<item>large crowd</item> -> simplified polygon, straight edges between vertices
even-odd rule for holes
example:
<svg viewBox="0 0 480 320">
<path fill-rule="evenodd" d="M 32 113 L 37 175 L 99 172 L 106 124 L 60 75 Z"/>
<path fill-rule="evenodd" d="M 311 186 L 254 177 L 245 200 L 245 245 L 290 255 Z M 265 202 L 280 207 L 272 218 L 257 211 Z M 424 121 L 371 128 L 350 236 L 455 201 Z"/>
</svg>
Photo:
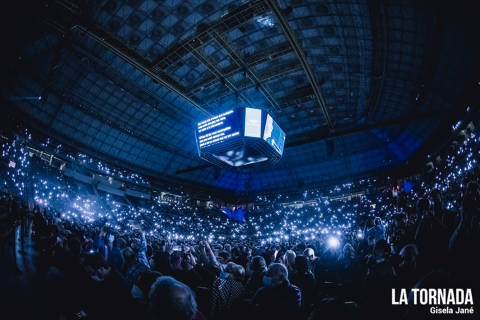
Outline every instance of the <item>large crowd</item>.
<svg viewBox="0 0 480 320">
<path fill-rule="evenodd" d="M 17 256 L 29 254 L 24 244 L 29 240 L 34 248 L 35 281 L 29 284 L 30 298 L 18 304 L 33 306 L 23 313 L 50 319 L 326 319 L 333 317 L 405 318 L 426 315 L 421 308 L 391 306 L 391 289 L 419 287 L 478 287 L 478 260 L 475 253 L 480 233 L 480 176 L 478 166 L 480 139 L 476 130 L 468 129 L 463 138 L 425 172 L 402 180 L 414 187 L 400 187 L 397 179 L 380 188 L 373 178 L 333 187 L 330 191 L 306 190 L 300 199 L 288 199 L 288 195 L 261 196 L 250 206 L 244 222 L 234 221 L 223 214 L 219 207 L 199 207 L 185 195 L 165 199 L 155 195 L 150 201 L 131 199 L 127 201 L 71 179 L 33 159 L 18 141 L 11 141 L 3 145 L 3 157 L 8 165 L 2 174 L 3 190 L 0 202 L 0 226 L 2 275 L 13 276 L 4 266 L 8 260 L 13 263 L 13 273 L 20 277 L 23 272 L 17 265 Z"/>
</svg>

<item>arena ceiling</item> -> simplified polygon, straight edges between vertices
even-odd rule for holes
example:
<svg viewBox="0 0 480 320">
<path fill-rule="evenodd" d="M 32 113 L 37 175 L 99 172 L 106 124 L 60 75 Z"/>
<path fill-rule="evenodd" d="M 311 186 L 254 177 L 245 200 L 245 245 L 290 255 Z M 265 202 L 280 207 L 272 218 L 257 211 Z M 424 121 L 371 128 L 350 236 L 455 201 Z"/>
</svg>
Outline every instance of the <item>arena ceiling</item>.
<svg viewBox="0 0 480 320">
<path fill-rule="evenodd" d="M 11 77 L 1 95 L 20 111 L 31 125 L 87 154 L 162 180 L 193 184 L 199 187 L 243 192 L 285 189 L 344 181 L 401 165 L 429 144 L 440 126 L 460 109 L 458 102 L 467 85 L 474 59 L 478 58 L 478 46 L 468 35 L 468 25 L 462 25 L 460 16 L 452 10 L 414 1 L 384 1 L 356 0 L 344 1 L 254 0 L 248 1 L 192 0 L 68 1 L 45 1 L 35 14 L 35 33 L 10 64 Z M 219 169 L 207 165 L 198 157 L 194 137 L 195 123 L 236 106 L 252 106 L 266 108 L 288 135 L 282 160 L 274 167 L 238 170 Z"/>
</svg>

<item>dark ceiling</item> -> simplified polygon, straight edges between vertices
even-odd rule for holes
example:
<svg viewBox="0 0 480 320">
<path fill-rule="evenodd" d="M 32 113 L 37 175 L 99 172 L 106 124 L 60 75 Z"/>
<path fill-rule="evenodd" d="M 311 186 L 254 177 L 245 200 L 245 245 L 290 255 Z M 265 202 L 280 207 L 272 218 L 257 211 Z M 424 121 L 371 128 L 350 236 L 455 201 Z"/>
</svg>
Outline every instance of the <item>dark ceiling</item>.
<svg viewBox="0 0 480 320">
<path fill-rule="evenodd" d="M 445 123 L 453 119 L 463 107 L 461 97 L 470 83 L 472 67 L 478 58 L 478 45 L 469 22 L 464 20 L 461 12 L 434 2 L 406 1 L 300 1 L 296 0 L 210 1 L 177 0 L 83 1 L 43 1 L 28 17 L 32 18 L 18 35 L 25 38 L 8 65 L 8 80 L 2 92 L 3 98 L 16 106 L 32 126 L 83 152 L 161 180 L 176 181 L 206 188 L 254 192 L 334 183 L 397 167 L 419 153 Z M 243 105 L 267 108 L 288 135 L 283 159 L 274 167 L 243 170 L 218 169 L 207 165 L 198 157 L 194 137 L 194 126 L 196 122 L 234 107 Z"/>
</svg>

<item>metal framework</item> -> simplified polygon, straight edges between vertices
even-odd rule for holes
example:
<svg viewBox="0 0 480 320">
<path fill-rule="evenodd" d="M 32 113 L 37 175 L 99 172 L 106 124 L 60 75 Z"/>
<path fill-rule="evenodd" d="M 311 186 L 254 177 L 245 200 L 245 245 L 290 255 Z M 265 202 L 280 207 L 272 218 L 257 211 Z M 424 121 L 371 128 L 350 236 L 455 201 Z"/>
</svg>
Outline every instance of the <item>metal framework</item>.
<svg viewBox="0 0 480 320">
<path fill-rule="evenodd" d="M 221 34 L 225 32 L 241 25 L 256 16 L 266 13 L 269 9 L 262 0 L 254 0 L 246 3 L 231 10 L 214 23 L 207 25 L 203 24 L 198 26 L 196 32 L 191 36 L 176 44 L 162 57 L 153 63 L 152 63 L 151 67 L 154 72 L 159 72 L 164 70 L 178 62 L 185 56 L 191 52 L 192 48 L 198 49 L 212 39 L 211 31 L 215 30 Z"/>
<path fill-rule="evenodd" d="M 134 137 L 159 149 L 166 151 L 171 154 L 178 154 L 178 149 L 173 146 L 164 144 L 154 140 L 153 139 L 128 128 L 125 123 L 119 123 L 103 115 L 98 112 L 93 108 L 80 103 L 73 99 L 73 94 L 66 95 L 65 92 L 60 92 L 54 88 L 52 86 L 49 90 L 49 92 L 57 97 L 62 101 L 70 104 L 74 106 L 75 108 L 84 112 L 93 118 L 98 120 L 121 132 Z M 37 75 L 30 73 L 31 78 L 39 83 L 44 83 L 45 79 Z M 197 161 L 197 159 L 186 155 L 181 155 L 184 157 L 191 160 Z M 83 98 L 76 95 L 74 95 L 78 98 Z M 25 67 L 23 71 L 27 71 Z"/>
<path fill-rule="evenodd" d="M 73 28 L 80 30 L 125 60 L 156 81 L 170 90 L 174 92 L 180 96 L 196 108 L 203 113 L 207 115 L 211 115 L 207 110 L 203 109 L 199 103 L 195 101 L 185 93 L 179 88 L 156 73 L 152 71 L 149 67 L 133 58 L 129 54 L 125 52 L 120 48 L 114 45 L 111 41 L 107 41 L 105 38 L 93 31 L 81 25 L 77 25 Z"/>
<path fill-rule="evenodd" d="M 369 119 L 373 118 L 377 110 L 382 95 L 387 69 L 388 45 L 388 30 L 385 10 L 383 2 L 380 0 L 369 0 L 367 2 L 370 14 L 370 21 L 373 39 L 372 62 L 372 71 L 373 75 L 371 81 L 368 97 L 367 116 Z"/>
<path fill-rule="evenodd" d="M 163 115 L 176 121 L 183 121 L 186 117 L 192 124 L 196 121 L 187 114 L 181 113 L 177 111 L 176 107 L 160 98 L 147 89 L 139 85 L 113 68 L 105 62 L 83 48 L 73 43 L 68 46 L 74 52 L 76 52 L 80 55 L 88 58 L 95 70 L 120 87 L 127 91 L 134 96 L 148 104 L 153 109 L 157 111 Z M 164 109 L 157 106 L 159 104 L 168 106 L 171 110 L 179 115 L 179 117 L 175 117 Z"/>
<path fill-rule="evenodd" d="M 257 76 L 253 70 L 246 64 L 237 52 L 233 49 L 231 44 L 229 44 L 227 40 L 220 36 L 217 32 L 213 31 L 213 37 L 218 44 L 226 50 L 229 55 L 232 59 L 249 77 L 253 82 L 261 91 L 265 97 L 269 102 L 275 110 L 279 110 L 280 108 L 277 102 L 270 92 L 268 88 L 264 84 Z"/>
<path fill-rule="evenodd" d="M 78 30 L 90 37 L 128 62 L 160 84 L 179 95 L 206 115 L 211 115 L 195 97 L 199 91 L 215 83 L 215 80 L 220 80 L 229 90 L 222 90 L 214 95 L 219 100 L 228 95 L 230 91 L 249 105 L 253 105 L 241 91 L 253 87 L 258 88 L 275 111 L 281 110 L 282 103 L 274 97 L 264 82 L 281 77 L 288 73 L 300 71 L 302 67 L 309 75 L 312 71 L 302 63 L 303 53 L 299 55 L 297 45 L 293 44 L 289 37 L 289 43 L 283 43 L 250 56 L 242 57 L 235 51 L 230 43 L 220 35 L 250 20 L 254 17 L 272 10 L 269 4 L 262 0 L 257 0 L 246 3 L 231 10 L 214 23 L 208 26 L 204 25 L 199 25 L 196 32 L 191 36 L 173 46 L 163 57 L 152 63 L 148 63 L 145 59 L 132 52 L 116 39 L 112 37 L 100 27 L 90 22 L 86 23 L 78 17 L 77 22 L 71 30 Z M 165 70 L 179 61 L 186 55 L 191 53 L 211 71 L 214 77 L 208 77 L 202 82 L 191 88 L 184 88 L 169 77 Z M 231 67 L 221 70 L 203 53 L 203 45 L 212 40 L 217 42 L 228 54 L 235 63 L 236 67 Z M 269 71 L 265 74 L 258 75 L 253 71 L 252 66 L 292 52 L 295 51 L 300 58 L 300 64 L 290 64 L 284 67 Z M 330 117 L 324 106 L 324 101 L 319 91 L 317 83 L 313 82 L 312 87 L 325 115 L 327 122 L 331 127 Z M 242 70 L 249 76 L 235 85 L 227 78 Z M 75 16 L 79 16 L 81 11 L 77 8 L 62 2 L 60 6 L 69 11 Z"/>
<path fill-rule="evenodd" d="M 82 10 L 76 3 L 69 1 L 60 1 L 55 4 L 61 11 L 57 12 L 55 6 L 51 14 L 47 16 L 47 21 L 53 26 L 59 29 L 63 32 L 69 32 L 77 30 L 83 33 L 99 43 L 135 67 L 150 78 L 178 95 L 205 115 L 212 116 L 209 112 L 201 107 L 199 103 L 187 95 L 180 86 L 167 76 L 160 72 L 155 72 L 142 57 L 128 49 L 123 43 L 112 37 L 100 27 L 96 25 L 84 17 Z"/>
<path fill-rule="evenodd" d="M 250 100 L 242 93 L 238 90 L 232 82 L 227 79 L 215 65 L 207 56 L 204 52 L 202 48 L 191 48 L 191 49 L 195 57 L 201 62 L 223 83 L 234 92 L 236 96 L 240 98 L 250 106 L 254 106 L 253 105 Z"/>
<path fill-rule="evenodd" d="M 331 119 L 323 97 L 321 93 L 320 88 L 317 82 L 314 74 L 310 66 L 306 60 L 305 54 L 291 28 L 277 4 L 275 0 L 265 0 L 280 24 L 286 36 L 293 48 L 301 64 L 304 69 L 307 76 L 312 87 L 318 102 L 321 108 L 326 121 L 329 128 L 333 129 L 334 125 Z"/>
<path fill-rule="evenodd" d="M 285 42 L 265 49 L 259 52 L 243 57 L 243 61 L 251 68 L 264 62 L 272 60 L 284 55 L 291 53 L 292 49 L 289 43 Z M 193 94 L 197 93 L 201 90 L 215 84 L 216 77 L 212 76 L 208 76 L 197 82 L 194 86 L 187 90 Z M 256 74 L 263 81 L 269 80 L 274 78 L 274 75 L 284 75 L 286 71 L 283 65 L 272 70 L 270 70 L 264 74 Z M 230 77 L 240 70 L 239 69 L 238 65 L 232 64 L 221 71 L 226 77 Z M 291 71 L 302 70 L 300 65 L 295 64 L 296 68 Z M 237 85 L 240 89 L 243 86 L 239 84 Z"/>
<path fill-rule="evenodd" d="M 53 62 L 50 69 L 47 82 L 41 95 L 42 100 L 42 104 L 47 104 L 49 91 L 51 86 L 53 86 L 54 78 L 56 70 L 59 68 L 59 64 L 62 56 L 71 38 L 71 34 L 67 33 L 62 36 L 57 45 L 55 49 L 55 53 Z M 62 107 L 63 106 L 59 105 L 54 113 L 54 117 L 52 118 L 50 122 L 47 126 L 47 133 L 51 129 L 55 121 L 58 114 Z"/>
<path fill-rule="evenodd" d="M 284 77 L 289 74 L 297 72 L 303 72 L 302 68 L 299 64 L 295 62 L 296 63 L 288 63 L 280 65 L 277 68 L 260 73 L 257 73 L 257 78 L 258 76 L 260 82 L 263 83 Z M 247 78 L 241 80 L 236 83 L 236 88 L 239 90 L 246 90 L 256 86 L 256 84 L 249 79 Z M 206 97 L 205 100 L 216 99 L 220 100 L 230 94 L 230 89 L 229 91 L 227 87 L 222 90 L 220 90 L 211 95 Z M 289 104 L 286 100 L 291 100 L 290 97 L 284 97 L 280 98 L 275 99 L 280 109 Z M 194 90 L 197 92 L 206 87 L 199 86 L 199 90 Z M 213 81 L 210 81 L 208 86 L 213 85 Z M 229 76 L 223 72 L 225 79 Z M 296 91 L 292 94 L 296 95 Z"/>
<path fill-rule="evenodd" d="M 170 118 L 176 122 L 184 122 L 185 118 L 189 119 L 191 125 L 196 121 L 188 115 L 184 115 L 179 117 L 174 117 L 164 109 L 157 106 L 156 105 L 158 98 L 151 92 L 143 87 L 139 86 L 128 78 L 120 74 L 109 65 L 102 60 L 85 51 L 84 49 L 79 47 L 74 44 L 70 44 L 69 48 L 81 55 L 89 58 L 92 66 L 96 72 L 98 72 L 108 79 L 112 81 L 118 86 L 135 96 L 141 101 L 145 101 L 153 109 L 163 116 Z M 143 134 L 148 134 L 147 129 L 137 125 L 135 131 L 143 132 Z M 176 153 L 171 153 L 170 159 L 167 164 L 165 171 L 169 168 Z M 172 106 L 166 101 L 162 101 L 162 104 L 170 107 L 175 113 L 176 108 Z M 119 80 L 111 76 L 114 74 L 121 79 Z M 144 117 L 146 117 L 150 113 L 145 113 Z M 56 116 L 52 120 L 52 125 Z M 139 121 L 143 121 L 144 118 Z"/>
</svg>

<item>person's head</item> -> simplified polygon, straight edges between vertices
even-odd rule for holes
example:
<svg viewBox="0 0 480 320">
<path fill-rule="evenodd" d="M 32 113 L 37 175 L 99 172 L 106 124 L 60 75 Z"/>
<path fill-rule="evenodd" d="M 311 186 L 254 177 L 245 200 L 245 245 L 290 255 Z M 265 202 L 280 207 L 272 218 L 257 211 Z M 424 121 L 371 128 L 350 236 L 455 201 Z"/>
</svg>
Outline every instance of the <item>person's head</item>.
<svg viewBox="0 0 480 320">
<path fill-rule="evenodd" d="M 174 320 L 188 320 L 192 319 L 197 310 L 197 305 L 194 294 L 189 287 L 169 276 L 162 276 L 155 281 L 152 286 L 149 293 L 149 306 L 148 310 L 151 319 Z"/>
<path fill-rule="evenodd" d="M 351 244 L 350 243 L 346 243 L 343 248 L 343 257 L 344 259 L 348 259 L 352 260 L 355 259 L 355 250 Z"/>
<path fill-rule="evenodd" d="M 375 237 L 373 235 L 369 235 L 367 239 L 367 243 L 369 247 L 373 247 L 375 244 Z"/>
<path fill-rule="evenodd" d="M 230 261 L 230 262 L 227 263 L 225 267 L 225 271 L 229 273 L 232 273 L 232 270 L 235 265 L 235 263 Z"/>
<path fill-rule="evenodd" d="M 147 300 L 150 290 L 153 284 L 156 280 L 158 278 L 163 275 L 159 272 L 155 271 L 145 271 L 147 272 L 143 272 L 135 282 L 132 288 L 132 294 L 134 298 L 144 301 Z"/>
<path fill-rule="evenodd" d="M 68 248 L 70 252 L 72 255 L 77 257 L 80 255 L 82 248 L 80 240 L 77 238 L 69 238 L 67 244 L 68 242 Z"/>
<path fill-rule="evenodd" d="M 225 251 L 230 252 L 231 250 L 231 245 L 227 243 L 227 244 L 224 245 L 224 249 Z"/>
<path fill-rule="evenodd" d="M 287 268 L 283 265 L 279 263 L 272 263 L 269 267 L 266 274 L 263 279 L 263 282 L 264 286 L 269 287 L 278 287 L 283 285 L 288 282 L 288 272 Z"/>
<path fill-rule="evenodd" d="M 291 250 L 287 250 L 285 253 L 285 262 L 287 266 L 293 266 L 295 263 L 296 256 L 295 252 Z"/>
<path fill-rule="evenodd" d="M 185 269 L 190 270 L 194 268 L 197 262 L 196 258 L 193 253 L 194 252 L 188 251 L 190 252 L 184 252 L 182 260 L 182 263 Z"/>
<path fill-rule="evenodd" d="M 416 259 L 418 255 L 418 250 L 415 244 L 406 244 L 400 251 L 400 255 L 403 259 L 403 263 L 407 265 L 414 265 L 416 261 Z"/>
<path fill-rule="evenodd" d="M 480 194 L 479 190 L 479 186 L 476 181 L 471 181 L 466 184 L 463 199 L 463 214 L 466 216 L 472 216 L 473 212 L 478 212 Z"/>
<path fill-rule="evenodd" d="M 181 251 L 173 251 L 171 255 L 170 256 L 170 264 L 171 268 L 175 270 L 179 270 L 182 269 L 182 264 L 183 260 L 182 259 L 182 255 L 183 255 Z"/>
<path fill-rule="evenodd" d="M 86 256 L 83 263 L 84 268 L 87 273 L 93 280 L 98 281 L 103 281 L 110 272 L 111 267 L 107 267 L 106 262 L 102 255 L 98 253 L 91 253 Z"/>
<path fill-rule="evenodd" d="M 395 215 L 393 221 L 395 226 L 397 227 L 401 227 L 406 226 L 407 222 L 407 216 L 403 213 L 399 213 Z"/>
<path fill-rule="evenodd" d="M 217 259 L 219 263 L 223 264 L 227 264 L 230 259 L 230 255 L 228 251 L 223 251 L 225 250 L 218 252 L 218 257 Z"/>
<path fill-rule="evenodd" d="M 245 275 L 245 271 L 243 267 L 243 266 L 233 263 L 230 266 L 229 270 L 226 271 L 232 274 L 234 280 L 241 282 L 243 281 Z"/>
<path fill-rule="evenodd" d="M 471 181 L 467 183 L 465 187 L 464 198 L 477 198 L 479 194 L 479 186 L 476 181 Z"/>
<path fill-rule="evenodd" d="M 438 189 L 433 189 L 431 193 L 431 198 L 435 207 L 441 207 L 443 202 L 442 199 L 442 194 L 440 190 Z"/>
<path fill-rule="evenodd" d="M 125 263 L 127 266 L 132 264 L 134 262 L 135 258 L 135 254 L 131 248 L 128 247 L 122 250 L 122 251 L 125 262 Z"/>
<path fill-rule="evenodd" d="M 304 251 L 306 247 L 305 243 L 301 242 L 302 243 L 297 244 L 294 250 L 295 250 L 297 254 L 301 254 Z"/>
<path fill-rule="evenodd" d="M 431 206 L 432 207 L 430 199 L 426 197 L 422 197 L 424 198 L 419 199 L 417 203 L 417 211 L 420 216 L 425 216 L 429 214 L 431 210 Z"/>
<path fill-rule="evenodd" d="M 125 239 L 121 238 L 116 238 L 114 241 L 114 246 L 119 247 L 117 248 L 124 249 L 126 247 L 126 243 Z"/>
<path fill-rule="evenodd" d="M 295 266 L 296 270 L 300 273 L 305 273 L 309 271 L 309 266 L 307 257 L 303 256 L 296 256 L 295 261 Z"/>
<path fill-rule="evenodd" d="M 239 247 L 235 247 L 231 249 L 231 253 L 232 259 L 237 259 L 241 256 L 241 252 Z"/>
<path fill-rule="evenodd" d="M 373 221 L 375 226 L 377 226 L 381 225 L 382 221 L 380 217 L 375 217 L 374 221 Z"/>
<path fill-rule="evenodd" d="M 261 256 L 254 256 L 252 259 L 251 266 L 251 270 L 256 273 L 264 272 L 267 270 L 265 258 Z"/>
<path fill-rule="evenodd" d="M 381 257 L 385 257 L 390 253 L 390 249 L 388 244 L 385 239 L 381 239 L 375 244 L 374 251 L 374 255 L 379 258 Z"/>
<path fill-rule="evenodd" d="M 310 248 L 307 248 L 304 250 L 304 254 L 303 254 L 310 262 L 314 260 L 315 258 L 315 254 L 314 249 Z"/>
</svg>

